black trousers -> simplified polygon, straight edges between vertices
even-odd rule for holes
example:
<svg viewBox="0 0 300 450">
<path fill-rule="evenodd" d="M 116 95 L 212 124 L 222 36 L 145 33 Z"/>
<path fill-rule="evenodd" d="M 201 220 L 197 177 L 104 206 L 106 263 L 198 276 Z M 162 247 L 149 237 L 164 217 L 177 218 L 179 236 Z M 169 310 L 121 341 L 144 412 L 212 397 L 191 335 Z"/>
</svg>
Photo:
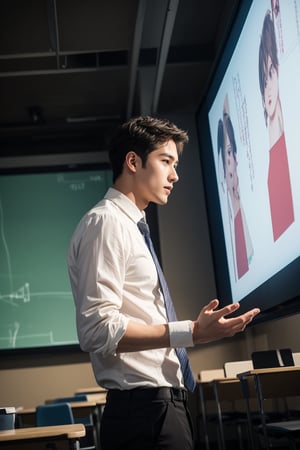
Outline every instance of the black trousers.
<svg viewBox="0 0 300 450">
<path fill-rule="evenodd" d="M 101 421 L 100 435 L 101 439 L 101 450 L 193 450 L 192 425 L 190 415 L 186 405 L 187 395 L 184 390 L 169 388 L 151 388 L 149 389 L 135 389 L 126 391 L 112 390 L 108 392 L 106 404 Z"/>
</svg>

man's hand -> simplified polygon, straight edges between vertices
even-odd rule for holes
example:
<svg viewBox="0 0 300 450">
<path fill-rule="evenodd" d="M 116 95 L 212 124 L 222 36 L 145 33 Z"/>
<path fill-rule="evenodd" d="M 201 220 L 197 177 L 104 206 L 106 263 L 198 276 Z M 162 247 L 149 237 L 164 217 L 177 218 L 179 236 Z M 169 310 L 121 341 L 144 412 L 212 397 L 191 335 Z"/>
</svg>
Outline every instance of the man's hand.
<svg viewBox="0 0 300 450">
<path fill-rule="evenodd" d="M 196 321 L 193 322 L 193 340 L 195 345 L 215 341 L 226 337 L 230 337 L 239 332 L 244 331 L 246 327 L 260 311 L 257 307 L 243 314 L 233 318 L 227 318 L 225 317 L 236 311 L 240 307 L 239 303 L 234 303 L 217 310 L 219 303 L 218 299 L 213 299 L 210 303 L 203 307 Z"/>
</svg>

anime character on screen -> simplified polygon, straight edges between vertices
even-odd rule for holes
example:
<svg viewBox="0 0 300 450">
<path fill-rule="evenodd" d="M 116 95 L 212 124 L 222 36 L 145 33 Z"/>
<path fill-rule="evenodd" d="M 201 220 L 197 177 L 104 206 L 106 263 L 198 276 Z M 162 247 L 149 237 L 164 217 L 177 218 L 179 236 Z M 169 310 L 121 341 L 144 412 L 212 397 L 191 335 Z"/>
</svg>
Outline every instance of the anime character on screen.
<svg viewBox="0 0 300 450">
<path fill-rule="evenodd" d="M 224 103 L 223 114 L 223 120 L 220 119 L 218 125 L 218 134 L 217 141 L 219 158 L 221 157 L 223 169 L 224 181 L 222 185 L 226 188 L 228 196 L 228 206 L 230 222 L 231 238 L 231 244 L 233 251 L 235 263 L 235 271 L 236 279 L 240 279 L 249 269 L 249 264 L 253 255 L 253 248 L 240 196 L 239 181 L 237 170 L 237 149 L 234 131 L 229 112 L 229 105 L 228 96 L 226 95 Z"/>
<path fill-rule="evenodd" d="M 270 209 L 274 242 L 278 239 L 294 221 L 294 212 L 286 143 L 285 138 L 283 117 L 280 97 L 279 92 L 279 65 L 274 24 L 272 19 L 271 12 L 267 11 L 264 19 L 259 50 L 259 80 L 264 112 L 265 123 L 268 129 L 269 135 L 269 144 L 270 146 L 269 153 L 268 189 Z"/>
</svg>

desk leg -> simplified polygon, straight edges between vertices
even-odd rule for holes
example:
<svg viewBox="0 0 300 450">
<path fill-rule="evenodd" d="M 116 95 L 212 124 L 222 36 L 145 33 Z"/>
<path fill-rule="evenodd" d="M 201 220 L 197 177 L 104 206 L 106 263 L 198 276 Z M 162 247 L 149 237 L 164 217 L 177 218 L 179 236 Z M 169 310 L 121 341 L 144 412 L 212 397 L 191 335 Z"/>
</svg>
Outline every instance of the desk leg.
<svg viewBox="0 0 300 450">
<path fill-rule="evenodd" d="M 221 405 L 219 397 L 217 383 L 215 382 L 213 382 L 213 387 L 216 403 L 217 407 L 217 411 L 219 426 L 220 440 L 220 444 L 221 450 L 226 450 L 225 440 L 223 423 L 222 416 Z"/>
<path fill-rule="evenodd" d="M 255 384 L 258 398 L 259 406 L 259 410 L 261 418 L 261 422 L 263 430 L 263 434 L 265 442 L 266 447 L 265 448 L 269 450 L 270 448 L 269 436 L 268 435 L 266 425 L 266 421 L 264 407 L 264 402 L 263 398 L 262 389 L 259 376 L 255 376 Z"/>
<path fill-rule="evenodd" d="M 69 442 L 69 446 L 70 450 L 80 450 L 80 443 L 78 439 L 70 439 Z"/>
<path fill-rule="evenodd" d="M 104 405 L 102 404 L 97 404 L 96 410 L 94 416 L 94 421 L 96 437 L 96 444 L 97 450 L 101 450 L 100 432 L 101 422 Z"/>
<path fill-rule="evenodd" d="M 205 402 L 204 394 L 203 389 L 203 387 L 200 382 L 198 385 L 198 405 L 200 405 L 200 409 L 198 406 L 199 412 L 199 417 L 201 414 L 201 421 L 203 430 L 205 447 L 206 450 L 210 450 L 208 433 L 207 420 Z M 198 430 L 198 434 L 199 444 L 201 439 L 200 433 Z"/>
<path fill-rule="evenodd" d="M 246 403 L 246 410 L 248 426 L 248 430 L 250 445 L 250 449 L 252 450 L 256 450 L 255 448 L 254 441 L 254 437 L 251 412 L 250 406 L 249 391 L 248 381 L 246 379 L 240 378 L 241 387 L 244 399 Z"/>
</svg>

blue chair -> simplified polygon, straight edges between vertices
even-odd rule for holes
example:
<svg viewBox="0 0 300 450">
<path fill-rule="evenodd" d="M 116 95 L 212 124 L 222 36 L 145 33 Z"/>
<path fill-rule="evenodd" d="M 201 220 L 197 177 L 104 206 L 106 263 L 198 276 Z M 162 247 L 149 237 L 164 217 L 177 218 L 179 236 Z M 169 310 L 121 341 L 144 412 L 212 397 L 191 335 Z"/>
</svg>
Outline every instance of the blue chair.
<svg viewBox="0 0 300 450">
<path fill-rule="evenodd" d="M 15 428 L 15 408 L 13 407 L 9 407 L 1 408 L 0 406 L 0 430 L 4 430 L 13 429 Z"/>
<path fill-rule="evenodd" d="M 75 424 L 74 419 L 71 407 L 68 403 L 58 403 L 60 404 L 39 405 L 36 409 L 36 426 L 49 426 L 67 424 Z"/>
<path fill-rule="evenodd" d="M 74 417 L 74 423 L 81 423 L 85 425 L 86 431 L 86 440 L 89 442 L 97 442 L 98 440 L 97 436 L 97 432 L 95 424 L 99 421 L 94 417 L 89 414 L 83 417 Z M 57 398 L 52 401 L 53 404 L 67 403 L 76 402 L 81 402 L 88 401 L 88 398 L 86 394 L 80 394 L 72 396 L 65 397 L 61 397 Z"/>
<path fill-rule="evenodd" d="M 60 403 L 82 402 L 83 402 L 88 400 L 87 395 L 83 394 L 82 395 L 78 395 L 66 397 L 61 397 L 55 399 L 51 402 L 55 404 Z M 93 425 L 93 421 L 92 421 L 90 416 L 88 414 L 87 416 L 78 418 L 74 418 L 74 422 L 77 423 L 81 423 L 85 425 Z"/>
<path fill-rule="evenodd" d="M 70 404 L 61 402 L 60 403 L 56 403 L 41 405 L 37 406 L 36 411 L 36 426 L 48 426 L 68 424 L 73 424 L 75 423 L 72 410 Z M 87 433 L 87 435 L 79 440 L 81 450 L 95 450 L 96 448 L 93 434 Z M 87 426 L 85 426 L 86 430 L 87 432 Z"/>
<path fill-rule="evenodd" d="M 52 401 L 52 403 L 61 403 L 80 402 L 86 401 L 88 400 L 87 395 L 83 394 L 81 395 L 76 395 L 67 397 L 63 397 L 57 398 Z M 90 424 L 91 422 L 90 417 L 88 416 L 80 418 L 74 418 L 76 424 L 77 423 Z"/>
</svg>

